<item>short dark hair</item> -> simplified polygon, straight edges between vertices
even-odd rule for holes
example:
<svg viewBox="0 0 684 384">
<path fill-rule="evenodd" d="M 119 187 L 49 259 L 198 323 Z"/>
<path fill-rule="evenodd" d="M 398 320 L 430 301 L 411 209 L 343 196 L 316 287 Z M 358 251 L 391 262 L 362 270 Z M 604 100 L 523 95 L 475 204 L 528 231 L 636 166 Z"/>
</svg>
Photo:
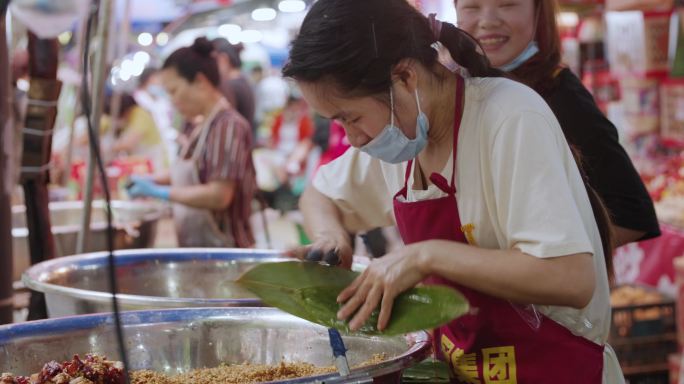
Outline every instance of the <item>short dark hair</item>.
<svg viewBox="0 0 684 384">
<path fill-rule="evenodd" d="M 138 86 L 141 87 L 145 86 L 156 72 L 158 71 L 158 68 L 154 67 L 146 67 L 141 74 L 138 79 Z"/>
<path fill-rule="evenodd" d="M 440 35 L 436 38 L 426 17 L 404 0 L 318 0 L 311 8 L 304 20 L 298 35 L 292 44 L 289 60 L 283 69 L 283 75 L 297 80 L 313 82 L 329 78 L 344 92 L 368 95 L 384 92 L 391 86 L 391 69 L 403 59 L 412 58 L 431 69 L 437 61 L 437 52 L 431 45 L 438 40 L 448 49 L 454 61 L 464 67 L 474 76 L 500 76 L 501 72 L 491 67 L 486 57 L 477 51 L 477 42 L 465 32 L 450 24 L 443 22 Z"/>
<path fill-rule="evenodd" d="M 135 99 L 132 95 L 128 93 L 125 93 L 121 95 L 120 106 L 120 114 L 124 114 L 125 113 L 129 110 L 138 105 Z"/>
<path fill-rule="evenodd" d="M 126 113 L 130 109 L 138 105 L 134 98 L 131 94 L 127 93 L 121 93 L 119 101 L 119 117 Z M 108 115 L 111 115 L 112 109 L 113 94 L 109 94 L 105 96 L 104 103 L 103 112 Z"/>
<path fill-rule="evenodd" d="M 244 47 L 240 44 L 235 45 L 231 43 L 225 38 L 215 38 L 212 42 L 216 51 L 220 53 L 226 54 L 229 60 L 231 66 L 235 68 L 241 68 L 242 64 L 242 61 L 240 57 L 240 53 Z"/>
<path fill-rule="evenodd" d="M 190 82 L 194 81 L 198 73 L 202 73 L 212 85 L 218 87 L 220 83 L 220 77 L 217 64 L 214 55 L 213 57 L 214 48 L 213 44 L 205 37 L 199 37 L 194 42 L 192 46 L 180 48 L 172 53 L 165 61 L 163 65 L 162 69 L 174 68 L 180 76 Z"/>
</svg>

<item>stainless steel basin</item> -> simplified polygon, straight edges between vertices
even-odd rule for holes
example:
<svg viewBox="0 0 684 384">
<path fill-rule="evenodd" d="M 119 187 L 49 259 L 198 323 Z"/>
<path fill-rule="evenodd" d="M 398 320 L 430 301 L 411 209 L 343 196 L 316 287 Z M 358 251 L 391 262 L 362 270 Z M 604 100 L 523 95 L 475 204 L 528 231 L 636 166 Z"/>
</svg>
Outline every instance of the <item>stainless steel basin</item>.
<svg viewBox="0 0 684 384">
<path fill-rule="evenodd" d="M 111 205 L 115 228 L 114 239 L 115 249 L 147 248 L 152 246 L 155 237 L 157 220 L 163 215 L 163 210 L 161 205 L 145 202 L 113 201 Z M 76 254 L 77 235 L 80 229 L 83 204 L 80 200 L 71 202 L 56 202 L 49 205 L 51 223 L 55 241 L 56 257 Z M 28 245 L 28 230 L 26 226 L 26 206 L 13 206 L 12 212 L 13 260 L 13 278 L 16 282 L 30 265 L 30 255 Z M 90 252 L 106 250 L 106 214 L 104 201 L 94 201 L 93 205 L 89 243 L 86 251 Z"/>
<path fill-rule="evenodd" d="M 169 374 L 180 373 L 196 368 L 217 366 L 221 363 L 241 363 L 276 364 L 284 360 L 306 362 L 319 366 L 332 366 L 333 362 L 326 329 L 322 327 L 271 308 L 195 308 L 183 309 L 129 312 L 122 315 L 128 359 L 133 370 L 149 369 Z M 23 323 L 0 327 L 0 372 L 12 372 L 16 374 L 27 374 L 39 371 L 43 364 L 51 360 L 68 360 L 74 354 L 96 353 L 105 355 L 110 359 L 119 360 L 112 315 L 108 314 L 97 314 Z M 403 336 L 381 337 L 344 336 L 348 358 L 352 366 L 368 360 L 375 354 L 384 353 L 389 359 L 381 363 L 354 370 L 352 375 L 344 379 L 334 374 L 282 381 L 278 383 L 324 382 L 329 383 L 365 383 L 369 382 L 398 383 L 403 369 L 418 363 L 426 357 L 430 349 L 430 339 L 426 332 L 421 331 Z"/>
<path fill-rule="evenodd" d="M 194 307 L 263 306 L 260 300 L 234 283 L 235 279 L 252 266 L 261 262 L 289 260 L 275 251 L 236 249 L 151 249 L 115 251 L 116 269 L 119 292 L 117 296 L 123 310 Z M 111 311 L 111 296 L 109 290 L 107 252 L 101 252 L 60 258 L 37 264 L 25 272 L 23 279 L 24 284 L 31 289 L 45 293 L 50 317 Z"/>
</svg>

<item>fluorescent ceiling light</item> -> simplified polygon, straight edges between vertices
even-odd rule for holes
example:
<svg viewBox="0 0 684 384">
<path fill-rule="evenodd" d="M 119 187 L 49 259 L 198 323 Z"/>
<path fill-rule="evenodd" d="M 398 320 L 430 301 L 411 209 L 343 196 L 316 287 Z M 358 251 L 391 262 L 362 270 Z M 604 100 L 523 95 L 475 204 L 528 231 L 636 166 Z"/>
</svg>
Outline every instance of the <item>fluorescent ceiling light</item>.
<svg viewBox="0 0 684 384">
<path fill-rule="evenodd" d="M 144 66 L 149 63 L 150 59 L 151 59 L 150 55 L 146 52 L 142 51 L 139 51 L 134 54 L 133 58 L 133 62 L 137 65 L 142 65 Z"/>
<path fill-rule="evenodd" d="M 148 32 L 144 32 L 138 35 L 138 43 L 143 46 L 148 46 L 152 44 L 154 40 L 153 36 L 149 33 Z"/>
<path fill-rule="evenodd" d="M 294 13 L 301 12 L 305 10 L 306 6 L 305 2 L 301 0 L 283 0 L 278 4 L 278 8 L 281 12 L 290 13 Z"/>
<path fill-rule="evenodd" d="M 240 41 L 244 43 L 257 43 L 261 41 L 263 37 L 262 33 L 260 31 L 256 30 L 244 30 L 243 32 L 242 30 L 240 37 Z"/>
<path fill-rule="evenodd" d="M 227 39 L 229 39 L 234 36 L 239 35 L 242 30 L 242 29 L 239 25 L 231 24 L 224 24 L 218 27 L 218 34 L 223 37 Z"/>
<path fill-rule="evenodd" d="M 253 10 L 251 14 L 252 19 L 256 21 L 270 21 L 275 19 L 277 14 L 276 10 L 272 8 L 260 8 Z"/>
<path fill-rule="evenodd" d="M 157 45 L 161 46 L 165 46 L 169 41 L 169 37 L 168 33 L 164 32 L 160 32 L 156 37 L 156 41 Z"/>
</svg>

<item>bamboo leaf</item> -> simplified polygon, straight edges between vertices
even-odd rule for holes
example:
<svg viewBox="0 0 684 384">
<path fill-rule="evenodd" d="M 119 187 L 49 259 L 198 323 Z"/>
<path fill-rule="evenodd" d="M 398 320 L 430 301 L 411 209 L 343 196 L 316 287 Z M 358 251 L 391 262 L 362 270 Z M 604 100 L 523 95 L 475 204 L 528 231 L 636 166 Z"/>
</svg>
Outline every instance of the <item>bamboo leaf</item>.
<svg viewBox="0 0 684 384">
<path fill-rule="evenodd" d="M 246 272 L 236 282 L 260 297 L 267 304 L 315 323 L 350 333 L 347 323 L 337 319 L 336 314 L 341 305 L 336 302 L 336 296 L 357 277 L 358 273 L 341 268 L 325 266 L 317 263 L 291 261 L 259 264 Z M 376 329 L 379 312 L 376 308 L 369 320 L 356 333 L 371 335 L 396 335 L 423 329 L 431 329 L 444 324 L 466 313 L 469 307 L 466 299 L 456 290 L 443 286 L 419 286 L 404 292 L 395 299 L 390 323 L 382 333 Z"/>
</svg>

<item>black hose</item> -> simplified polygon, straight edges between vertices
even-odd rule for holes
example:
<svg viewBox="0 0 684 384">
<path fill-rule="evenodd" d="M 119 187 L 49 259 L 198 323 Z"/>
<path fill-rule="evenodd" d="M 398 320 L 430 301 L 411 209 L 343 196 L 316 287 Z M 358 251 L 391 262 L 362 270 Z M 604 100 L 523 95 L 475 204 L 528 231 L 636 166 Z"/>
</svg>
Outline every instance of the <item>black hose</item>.
<svg viewBox="0 0 684 384">
<path fill-rule="evenodd" d="M 91 6 L 86 25 L 86 30 L 84 36 L 82 87 L 81 99 L 83 110 L 87 120 L 89 142 L 91 151 L 94 155 L 98 171 L 101 178 L 102 188 L 104 192 L 107 223 L 107 230 L 106 235 L 108 255 L 108 271 L 110 287 L 110 291 L 112 295 L 112 304 L 116 330 L 116 334 L 121 360 L 123 364 L 123 371 L 125 382 L 130 383 L 128 372 L 129 365 L 126 352 L 118 302 L 116 295 L 118 289 L 115 269 L 116 265 L 114 255 L 113 227 L 112 222 L 111 197 L 104 166 L 100 150 L 92 123 L 91 96 L 88 88 L 89 56 L 90 37 L 94 18 L 97 17 L 99 6 L 99 0 L 94 0 Z"/>
</svg>

